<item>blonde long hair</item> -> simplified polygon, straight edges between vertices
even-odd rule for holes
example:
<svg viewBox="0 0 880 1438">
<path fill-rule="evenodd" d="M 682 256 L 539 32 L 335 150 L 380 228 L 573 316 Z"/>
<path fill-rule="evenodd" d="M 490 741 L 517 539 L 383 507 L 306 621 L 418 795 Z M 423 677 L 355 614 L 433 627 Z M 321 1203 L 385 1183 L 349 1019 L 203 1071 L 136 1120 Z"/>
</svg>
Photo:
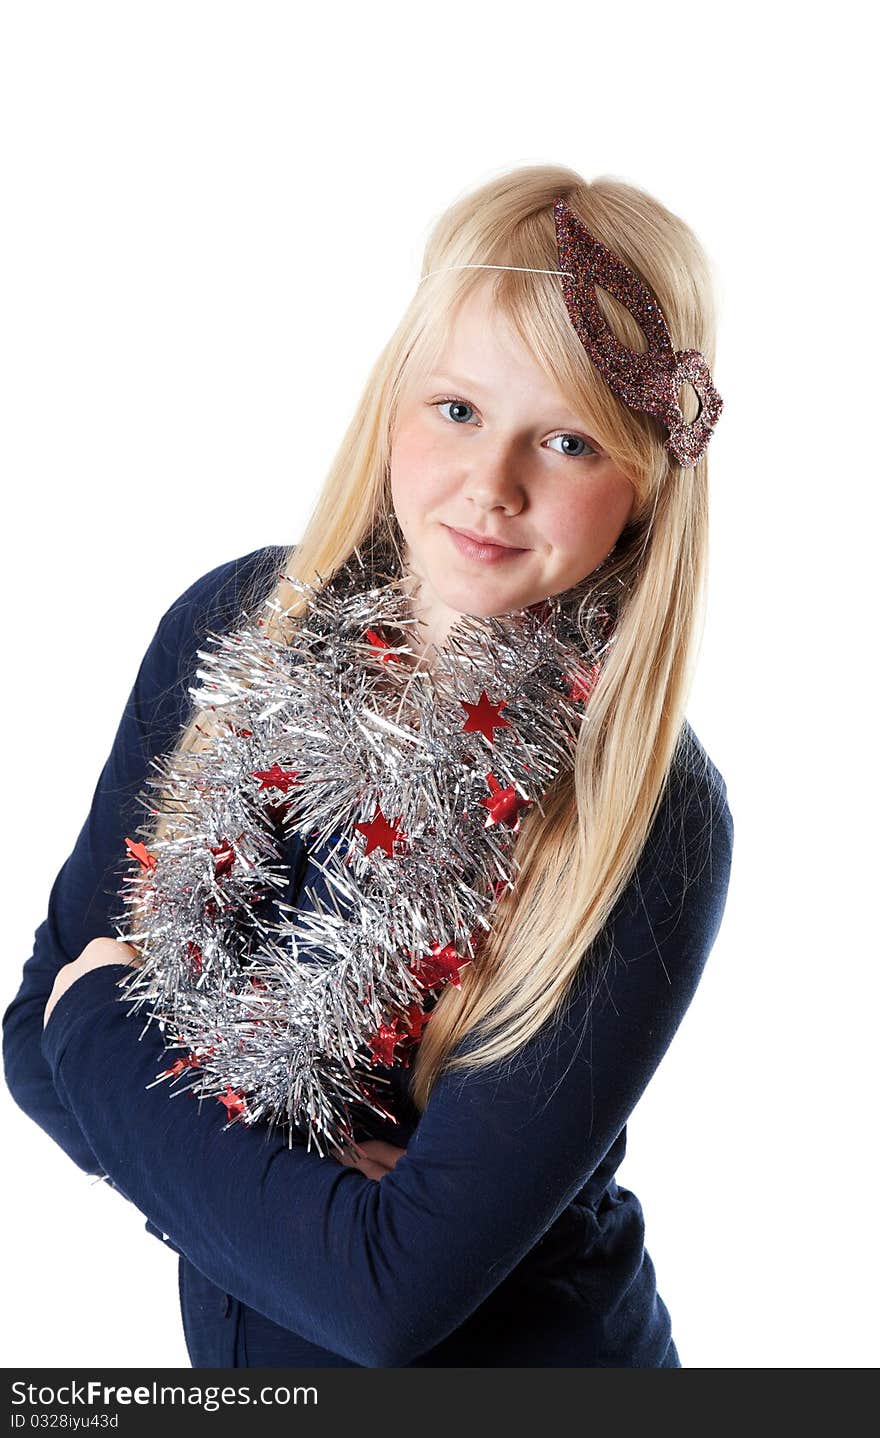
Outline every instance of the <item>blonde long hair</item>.
<svg viewBox="0 0 880 1438">
<path fill-rule="evenodd" d="M 552 206 L 562 196 L 592 232 L 645 280 L 660 301 L 675 349 L 696 347 L 713 367 L 715 328 L 709 260 L 688 226 L 643 190 L 610 176 L 588 182 L 565 166 L 537 165 L 509 170 L 456 201 L 436 222 L 425 249 L 421 284 L 374 366 L 300 541 L 289 549 L 282 571 L 311 584 L 330 578 L 370 536 L 394 524 L 389 469 L 397 407 L 408 377 L 439 352 L 461 303 L 476 285 L 491 283 L 495 303 L 576 412 L 590 413 L 600 442 L 636 489 L 635 507 L 609 561 L 626 585 L 615 643 L 589 701 L 589 722 L 582 725 L 573 768 L 524 817 L 513 848 L 518 884 L 493 910 L 493 929 L 480 946 L 479 962 L 463 966 L 460 987 L 447 986 L 435 1003 L 410 1074 L 410 1096 L 421 1111 L 441 1071 L 478 1067 L 510 1056 L 556 1013 L 637 865 L 685 729 L 685 705 L 703 628 L 708 537 L 707 457 L 682 471 L 662 445 L 666 431 L 651 417 L 630 410 L 614 396 L 591 364 L 569 320 L 557 277 L 521 271 L 558 268 Z M 266 632 L 283 640 L 286 615 L 300 614 L 304 601 L 273 565 L 272 606 L 260 610 Z M 598 301 L 613 332 L 633 349 L 644 350 L 646 340 L 630 315 L 608 293 L 597 289 Z M 185 723 L 176 748 L 197 753 L 212 740 L 207 711 L 199 711 Z M 687 419 L 695 417 L 699 402 L 689 389 L 680 398 Z M 493 270 L 443 267 L 480 264 L 523 267 Z M 471 1033 L 467 1054 L 452 1052 Z"/>
</svg>

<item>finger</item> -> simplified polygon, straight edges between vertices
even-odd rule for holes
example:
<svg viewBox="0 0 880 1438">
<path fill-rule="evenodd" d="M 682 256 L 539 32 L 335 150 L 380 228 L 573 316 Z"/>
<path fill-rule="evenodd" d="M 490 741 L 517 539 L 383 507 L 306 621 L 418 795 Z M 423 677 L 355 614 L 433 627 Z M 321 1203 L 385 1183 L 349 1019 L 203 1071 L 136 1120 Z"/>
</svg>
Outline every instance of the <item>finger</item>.
<svg viewBox="0 0 880 1438">
<path fill-rule="evenodd" d="M 102 966 L 114 964 L 126 964 L 133 967 L 141 967 L 143 962 L 139 950 L 124 941 L 118 941 L 106 936 L 102 936 L 90 941 L 74 961 L 78 973 L 83 973 Z"/>
<path fill-rule="evenodd" d="M 389 1170 L 385 1165 L 364 1154 L 359 1158 L 348 1151 L 344 1153 L 339 1149 L 331 1149 L 332 1156 L 343 1165 L 359 1169 L 367 1177 L 379 1181 Z"/>
<path fill-rule="evenodd" d="M 371 1158 L 369 1154 L 365 1153 L 362 1145 L 358 1145 L 355 1150 L 349 1149 L 331 1148 L 330 1153 L 344 1166 L 354 1167 L 363 1169 L 366 1164 L 377 1165 L 384 1169 L 385 1165 L 375 1156 Z"/>
</svg>

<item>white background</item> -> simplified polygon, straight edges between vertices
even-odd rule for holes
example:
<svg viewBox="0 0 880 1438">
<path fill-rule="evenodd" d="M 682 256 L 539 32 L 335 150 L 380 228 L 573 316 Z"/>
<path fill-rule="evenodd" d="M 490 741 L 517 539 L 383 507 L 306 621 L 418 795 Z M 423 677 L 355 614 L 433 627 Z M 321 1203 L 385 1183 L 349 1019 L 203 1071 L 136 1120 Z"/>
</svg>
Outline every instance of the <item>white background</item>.
<svg viewBox="0 0 880 1438">
<path fill-rule="evenodd" d="M 695 227 L 716 269 L 721 323 L 715 377 L 726 407 L 711 447 L 713 523 L 710 612 L 689 718 L 727 780 L 737 839 L 727 913 L 697 996 L 629 1128 L 629 1152 L 618 1176 L 644 1203 L 647 1243 L 685 1367 L 860 1367 L 877 1363 L 873 1066 L 868 1062 L 876 1028 L 874 676 L 876 665 L 876 230 L 870 221 L 874 79 L 859 6 L 757 5 L 518 5 L 319 7 L 270 3 L 30 3 L 4 6 L 0 28 L 2 405 L 5 786 L 3 1007 L 13 998 L 53 881 L 77 836 L 139 662 L 162 612 L 201 573 L 261 545 L 295 541 L 372 364 L 413 290 L 430 224 L 461 193 L 511 165 L 569 164 L 589 179 L 607 172 L 648 189 Z M 4 1360 L 8 1365 L 188 1365 L 177 1306 L 176 1261 L 119 1195 L 81 1173 L 3 1090 Z"/>
</svg>

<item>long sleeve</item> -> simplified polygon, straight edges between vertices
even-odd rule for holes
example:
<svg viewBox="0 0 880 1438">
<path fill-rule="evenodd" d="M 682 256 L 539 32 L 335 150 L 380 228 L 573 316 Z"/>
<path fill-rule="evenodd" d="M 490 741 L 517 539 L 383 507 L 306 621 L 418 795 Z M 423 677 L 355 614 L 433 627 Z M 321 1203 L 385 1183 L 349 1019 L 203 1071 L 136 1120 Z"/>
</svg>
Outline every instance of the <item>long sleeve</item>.
<svg viewBox="0 0 880 1438">
<path fill-rule="evenodd" d="M 585 963 L 561 1016 L 506 1062 L 440 1079 L 400 1161 L 380 1182 L 257 1127 L 227 1123 L 223 1107 L 150 1083 L 163 1065 L 164 1040 L 121 1003 L 116 987 L 124 969 L 109 965 L 80 978 L 59 1000 L 43 1035 L 44 1051 L 56 1085 L 99 1161 L 118 1186 L 207 1278 L 281 1326 L 364 1367 L 405 1366 L 451 1334 L 498 1286 L 586 1184 L 624 1125 L 671 1041 L 696 988 L 724 912 L 734 831 L 722 779 L 690 774 L 667 792 L 637 870 L 608 922 L 601 966 Z"/>
<path fill-rule="evenodd" d="M 248 587 L 277 557 L 275 548 L 257 551 L 213 569 L 195 581 L 164 614 L 143 659 L 117 729 L 111 751 L 99 777 L 88 814 L 71 853 L 52 884 L 46 917 L 36 930 L 33 953 L 24 965 L 20 987 L 3 1016 L 3 1061 L 7 1085 L 20 1108 L 40 1125 L 81 1169 L 96 1175 L 103 1169 L 74 1113 L 60 1100 L 41 1049 L 43 1012 L 59 968 L 77 957 L 94 937 L 113 935 L 108 916 L 114 904 L 120 864 L 125 854 L 124 837 L 144 820 L 135 800 L 153 758 L 172 742 L 188 708 L 188 685 L 193 682 L 196 651 L 209 627 L 220 627 L 234 618 Z"/>
</svg>

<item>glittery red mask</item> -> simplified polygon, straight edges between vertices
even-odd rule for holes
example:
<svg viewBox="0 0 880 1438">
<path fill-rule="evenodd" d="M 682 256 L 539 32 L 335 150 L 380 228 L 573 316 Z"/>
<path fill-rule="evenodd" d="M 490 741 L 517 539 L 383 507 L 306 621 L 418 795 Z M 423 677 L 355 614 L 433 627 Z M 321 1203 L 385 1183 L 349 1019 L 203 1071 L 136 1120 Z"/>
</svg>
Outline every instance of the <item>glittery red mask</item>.
<svg viewBox="0 0 880 1438">
<path fill-rule="evenodd" d="M 560 269 L 570 273 L 562 275 L 563 295 L 572 324 L 588 353 L 612 391 L 631 408 L 653 415 L 670 431 L 665 446 L 684 469 L 693 466 L 705 451 L 724 403 L 713 385 L 707 361 L 697 349 L 675 351 L 659 303 L 647 287 L 621 260 L 596 239 L 562 198 L 555 200 L 554 213 Z M 594 285 L 599 284 L 628 310 L 643 331 L 648 347 L 645 353 L 633 351 L 615 338 L 599 308 Z M 700 401 L 700 412 L 693 421 L 686 421 L 677 396 L 685 382 L 690 382 Z"/>
</svg>

